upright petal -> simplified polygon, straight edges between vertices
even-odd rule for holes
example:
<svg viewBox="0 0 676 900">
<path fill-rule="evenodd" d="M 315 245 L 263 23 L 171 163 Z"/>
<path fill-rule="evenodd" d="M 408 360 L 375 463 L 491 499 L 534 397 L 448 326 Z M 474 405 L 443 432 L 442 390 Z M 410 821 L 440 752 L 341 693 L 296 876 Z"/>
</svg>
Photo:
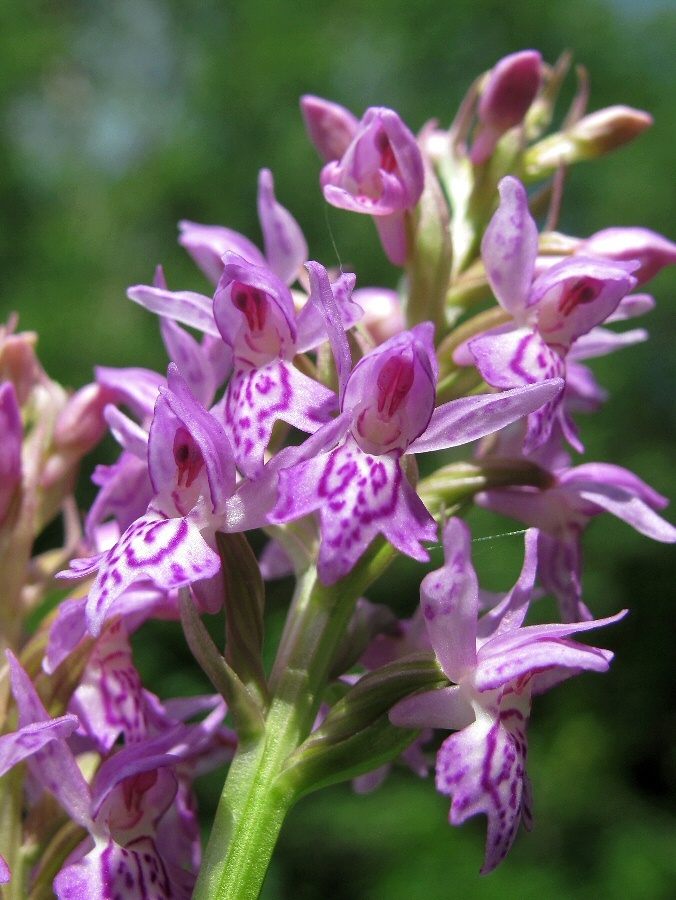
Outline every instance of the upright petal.
<svg viewBox="0 0 676 900">
<path fill-rule="evenodd" d="M 258 185 L 258 214 L 264 238 L 265 255 L 268 267 L 285 283 L 290 284 L 296 280 L 300 268 L 308 256 L 308 247 L 300 227 L 294 218 L 275 198 L 272 173 L 267 169 L 262 169 L 259 174 Z"/>
<path fill-rule="evenodd" d="M 521 181 L 508 175 L 499 182 L 500 203 L 487 228 L 482 239 L 481 252 L 490 285 L 501 306 L 519 321 L 523 319 L 534 271 L 539 239 L 536 225 L 529 211 L 527 194 Z"/>
</svg>

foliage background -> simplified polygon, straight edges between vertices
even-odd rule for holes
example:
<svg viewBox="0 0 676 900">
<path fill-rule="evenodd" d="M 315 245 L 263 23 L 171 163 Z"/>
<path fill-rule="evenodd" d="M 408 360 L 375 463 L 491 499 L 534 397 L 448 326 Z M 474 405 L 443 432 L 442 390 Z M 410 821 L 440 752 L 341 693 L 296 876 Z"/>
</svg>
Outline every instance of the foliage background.
<svg viewBox="0 0 676 900">
<path fill-rule="evenodd" d="M 225 224 L 259 240 L 254 190 L 259 167 L 273 168 L 279 198 L 296 215 L 308 238 L 313 259 L 355 267 L 360 284 L 394 284 L 395 273 L 383 257 L 370 221 L 325 207 L 318 186 L 319 161 L 305 137 L 297 104 L 301 93 L 318 93 L 361 113 L 369 104 L 394 106 L 414 131 L 432 116 L 447 126 L 471 79 L 506 54 L 532 45 L 551 63 L 568 47 L 591 73 L 591 109 L 619 102 L 646 109 L 655 116 L 655 128 L 614 156 L 571 171 L 560 229 L 584 236 L 609 225 L 644 225 L 676 238 L 676 69 L 673 64 L 676 12 L 672 3 L 623 0 L 416 0 L 339 0 L 188 0 L 5 0 L 0 9 L 0 315 L 19 310 L 22 328 L 39 331 L 41 359 L 52 376 L 76 388 L 91 379 L 94 364 L 166 366 L 156 320 L 124 298 L 127 285 L 150 282 L 155 264 L 162 261 L 170 287 L 204 290 L 206 285 L 174 240 L 177 219 Z M 453 830 L 445 824 L 449 802 L 409 774 L 396 772 L 378 793 L 359 798 L 343 785 L 306 799 L 290 815 L 265 888 L 265 898 L 376 900 L 470 898 L 665 898 L 676 895 L 676 679 L 674 673 L 674 554 L 605 516 L 586 535 L 585 599 L 598 616 L 629 606 L 632 615 L 598 639 L 619 653 L 609 676 L 578 678 L 536 702 L 530 733 L 529 771 L 534 784 L 537 824 L 531 836 L 521 835 L 504 866 L 485 880 L 478 877 L 486 830 L 482 819 Z M 626 465 L 673 499 L 676 495 L 673 446 L 676 432 L 673 273 L 664 273 L 651 285 L 660 305 L 647 322 L 652 340 L 593 366 L 612 397 L 600 415 L 581 423 L 589 457 Z M 197 680 L 176 629 L 162 628 L 142 637 L 144 671 L 162 696 L 194 689 Z M 507 589 L 518 567 L 523 539 L 512 536 L 476 543 L 475 562 L 487 587 Z M 417 599 L 417 574 L 402 564 L 372 598 L 396 595 L 400 611 L 410 614 Z M 476 535 L 501 535 L 515 527 L 507 521 L 475 517 Z M 202 803 L 208 813 L 217 800 L 218 778 L 202 785 Z M 272 631 L 283 615 L 283 585 L 271 596 Z M 84 483 L 82 504 L 93 496 Z"/>
</svg>

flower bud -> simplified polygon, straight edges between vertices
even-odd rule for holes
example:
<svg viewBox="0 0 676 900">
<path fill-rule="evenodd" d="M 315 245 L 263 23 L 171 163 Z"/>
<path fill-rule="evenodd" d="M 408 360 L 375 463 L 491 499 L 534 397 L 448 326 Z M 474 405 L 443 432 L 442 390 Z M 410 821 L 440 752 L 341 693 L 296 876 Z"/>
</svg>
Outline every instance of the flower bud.
<svg viewBox="0 0 676 900">
<path fill-rule="evenodd" d="M 590 114 L 582 118 L 565 131 L 554 134 L 539 142 L 527 150 L 524 156 L 524 164 L 527 174 L 536 177 L 542 177 L 562 165 L 566 165 L 582 160 L 595 158 L 617 149 L 632 140 L 652 124 L 652 118 L 648 113 L 625 106 L 615 105 Z"/>
<path fill-rule="evenodd" d="M 341 158 L 352 140 L 357 130 L 359 123 L 356 117 L 345 108 L 340 105 L 312 95 L 304 95 L 300 101 L 302 116 L 310 139 L 325 163 Z"/>
<path fill-rule="evenodd" d="M 486 162 L 493 152 L 498 141 L 507 130 L 520 124 L 536 96 L 542 80 L 542 57 L 537 51 L 528 50 L 512 54 L 500 60 L 490 73 L 479 102 L 477 112 L 479 123 L 470 154 L 470 160 L 475 167 Z"/>
<path fill-rule="evenodd" d="M 81 457 L 92 449 L 106 434 L 108 426 L 103 414 L 106 405 L 114 401 L 115 397 L 114 392 L 109 388 L 96 383 L 92 383 L 83 387 L 70 397 L 57 419 L 54 434 L 54 444 L 60 450 L 68 449 L 75 452 Z"/>
<path fill-rule="evenodd" d="M 0 444 L 0 526 L 5 520 L 16 489 L 20 485 L 22 476 L 21 455 L 23 432 L 20 411 L 14 387 L 11 382 L 0 383 L 0 433 L 2 437 Z"/>
<path fill-rule="evenodd" d="M 8 381 L 14 384 L 18 405 L 23 407 L 35 385 L 40 378 L 42 371 L 35 354 L 35 345 L 37 341 L 37 336 L 34 332 L 13 333 L 14 322 L 10 321 L 7 327 L 0 327 L 0 381 Z"/>
</svg>

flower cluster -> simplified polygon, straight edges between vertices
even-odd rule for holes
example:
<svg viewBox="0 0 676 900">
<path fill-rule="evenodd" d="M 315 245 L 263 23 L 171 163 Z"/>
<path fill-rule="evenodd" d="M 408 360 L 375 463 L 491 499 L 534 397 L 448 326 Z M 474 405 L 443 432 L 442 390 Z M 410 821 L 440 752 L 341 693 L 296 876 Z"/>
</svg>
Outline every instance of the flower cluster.
<svg viewBox="0 0 676 900">
<path fill-rule="evenodd" d="M 452 824 L 481 812 L 489 821 L 484 873 L 503 861 L 521 821 L 532 826 L 526 732 L 532 698 L 574 674 L 607 670 L 613 653 L 577 642 L 582 633 L 623 618 L 595 619 L 582 598 L 582 534 L 589 519 L 607 511 L 656 541 L 676 543 L 676 529 L 659 514 L 667 501 L 634 474 L 605 461 L 572 464 L 569 450 L 584 452 L 574 416 L 600 407 L 606 396 L 583 361 L 642 341 L 644 330 L 617 332 L 606 326 L 649 311 L 653 298 L 634 291 L 676 258 L 676 244 L 643 228 L 609 228 L 583 240 L 553 232 L 565 166 L 619 147 L 650 124 L 646 114 L 620 106 L 585 115 L 583 85 L 562 130 L 546 135 L 565 64 L 550 67 L 530 49 L 503 59 L 474 83 L 448 132 L 429 125 L 416 137 L 392 109 L 370 107 L 360 119 L 334 102 L 307 95 L 300 103 L 307 131 L 325 164 L 319 180 L 327 203 L 373 217 L 385 254 L 402 271 L 398 289 L 358 286 L 355 274 L 330 271 L 312 259 L 300 225 L 276 199 L 272 173 L 260 171 L 257 202 L 264 249 L 227 227 L 181 222 L 179 240 L 211 283 L 207 293 L 169 289 L 159 267 L 152 284 L 130 287 L 128 297 L 157 315 L 169 361 L 166 375 L 143 369 L 96 369 L 95 382 L 71 397 L 46 377 L 35 357 L 33 335 L 17 334 L 14 320 L 0 334 L 0 621 L 7 662 L 0 670 L 0 796 L 8 811 L 0 823 L 0 881 L 40 889 L 50 882 L 59 898 L 255 896 L 286 812 L 301 795 L 328 783 L 351 778 L 360 791 L 378 784 L 397 756 L 423 774 L 428 768 L 431 729 L 450 731 L 436 757 L 436 789 L 452 797 Z M 188 644 L 217 693 L 162 701 L 141 684 L 129 637 L 150 618 L 180 619 Z M 470 530 L 459 517 L 475 502 L 527 525 L 523 573 L 506 596 L 482 593 L 470 559 Z M 419 610 L 407 621 L 362 596 L 398 552 L 425 563 L 441 529 L 445 564 L 422 579 Z M 271 673 L 262 664 L 265 580 L 292 573 L 297 584 Z M 81 526 L 71 493 L 79 460 L 109 429 L 122 448 L 118 460 L 93 472 L 99 491 Z M 192 780 L 233 758 L 203 864 Z M 466 445 L 467 458 L 418 477 L 417 455 Z M 33 539 L 59 513 L 66 522 L 64 547 L 33 556 Z M 559 622 L 526 625 L 530 603 L 545 592 L 557 598 Z M 531 184 L 555 180 L 546 228 L 539 232 Z M 201 617 L 225 611 L 225 650 L 218 649 Z M 261 528 L 270 540 L 257 561 L 244 534 Z M 23 625 L 31 615 L 40 626 L 29 640 Z M 68 594 L 51 613 L 54 591 Z"/>
</svg>

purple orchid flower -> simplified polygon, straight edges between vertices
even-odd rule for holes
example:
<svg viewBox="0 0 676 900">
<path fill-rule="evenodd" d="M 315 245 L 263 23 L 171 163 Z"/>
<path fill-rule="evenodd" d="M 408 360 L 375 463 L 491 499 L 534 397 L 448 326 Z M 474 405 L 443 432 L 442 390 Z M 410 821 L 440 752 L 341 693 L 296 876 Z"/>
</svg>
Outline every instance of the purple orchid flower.
<svg viewBox="0 0 676 900">
<path fill-rule="evenodd" d="M 434 408 L 438 366 L 433 345 L 433 324 L 424 323 L 391 339 L 361 359 L 352 372 L 349 347 L 335 305 L 326 271 L 317 263 L 308 263 L 313 301 L 326 311 L 328 328 L 339 374 L 341 407 L 345 422 L 340 442 L 333 450 L 280 470 L 278 503 L 268 517 L 270 522 L 280 524 L 320 510 L 322 539 L 317 563 L 321 582 L 331 584 L 346 575 L 379 532 L 400 551 L 422 562 L 430 558 L 420 542 L 436 540 L 436 524 L 404 474 L 400 460 L 404 454 L 431 451 L 467 443 L 505 426 L 552 399 L 563 388 L 560 379 L 500 393 L 464 398 Z"/>
<path fill-rule="evenodd" d="M 489 282 L 499 303 L 513 318 L 513 323 L 493 329 L 469 341 L 467 346 L 480 372 L 489 385 L 502 389 L 540 382 L 551 377 L 566 377 L 566 355 L 576 341 L 613 314 L 621 300 L 637 282 L 629 272 L 639 264 L 608 261 L 586 257 L 572 257 L 548 267 L 533 281 L 538 245 L 537 227 L 529 211 L 525 187 L 515 178 L 509 176 L 501 180 L 499 187 L 501 202 L 486 231 L 482 243 L 482 253 Z M 559 396 L 530 416 L 524 447 L 525 454 L 531 452 L 549 439 L 555 418 L 559 421 L 567 439 L 579 452 L 583 449 L 578 440 L 575 427 L 566 412 Z"/>
<path fill-rule="evenodd" d="M 424 185 L 424 170 L 421 153 L 414 136 L 395 111 L 382 107 L 372 107 L 367 110 L 340 158 L 329 161 L 322 170 L 320 179 L 326 201 L 337 207 L 373 216 L 386 254 L 395 265 L 404 265 L 408 251 L 404 213 L 418 204 Z"/>
<path fill-rule="evenodd" d="M 176 367 L 173 363 L 168 369 L 168 388 L 160 388 L 148 439 L 148 467 L 154 496 L 145 514 L 131 524 L 112 548 L 89 559 L 73 560 L 70 573 L 61 573 L 62 577 L 80 577 L 98 572 L 87 601 L 87 616 L 91 633 L 95 635 L 99 633 L 108 608 L 127 587 L 138 581 L 151 580 L 165 591 L 209 579 L 220 570 L 220 559 L 213 548 L 215 531 L 226 524 L 229 512 L 228 501 L 235 489 L 235 466 L 227 437 L 222 427 L 192 396 Z"/>
<path fill-rule="evenodd" d="M 535 578 L 536 564 L 536 533 L 530 530 L 526 537 L 526 552 L 523 570 L 514 588 L 495 608 L 478 620 L 479 590 L 470 555 L 470 531 L 459 519 L 450 519 L 444 530 L 445 566 L 425 577 L 421 586 L 421 605 L 431 642 L 440 665 L 452 686 L 404 699 L 390 711 L 390 720 L 401 727 L 433 727 L 457 731 L 444 741 L 437 756 L 436 775 L 437 790 L 452 797 L 450 823 L 460 824 L 475 814 L 487 815 L 488 830 L 483 873 L 488 873 L 503 861 L 514 839 L 520 821 L 532 828 L 530 783 L 526 771 L 527 742 L 526 731 L 533 697 L 583 670 L 605 672 L 613 655 L 610 651 L 585 646 L 569 639 L 569 635 L 617 621 L 625 612 L 609 618 L 577 624 L 523 626 Z"/>
<path fill-rule="evenodd" d="M 552 469 L 552 486 L 542 490 L 530 487 L 501 488 L 476 494 L 475 501 L 480 505 L 539 529 L 538 546 L 539 577 L 543 587 L 557 598 L 563 619 L 568 622 L 591 619 L 591 614 L 581 600 L 582 551 L 580 537 L 591 518 L 604 512 L 609 512 L 628 523 L 642 534 L 664 543 L 676 543 L 676 528 L 656 513 L 667 505 L 668 501 L 635 475 L 622 467 L 604 463 L 589 463 L 576 467 L 561 466 L 558 459 L 559 465 Z"/>
<path fill-rule="evenodd" d="M 336 396 L 332 391 L 297 370 L 291 362 L 298 351 L 298 327 L 290 290 L 270 270 L 257 267 L 232 254 L 225 254 L 223 275 L 214 296 L 214 317 L 224 340 L 232 347 L 234 370 L 222 402 L 223 422 L 232 444 L 238 466 L 246 475 L 256 476 L 263 466 L 263 455 L 276 420 L 280 419 L 308 433 L 316 431 L 337 409 Z M 355 278 L 343 276 L 334 289 L 339 292 L 351 289 Z"/>
</svg>

